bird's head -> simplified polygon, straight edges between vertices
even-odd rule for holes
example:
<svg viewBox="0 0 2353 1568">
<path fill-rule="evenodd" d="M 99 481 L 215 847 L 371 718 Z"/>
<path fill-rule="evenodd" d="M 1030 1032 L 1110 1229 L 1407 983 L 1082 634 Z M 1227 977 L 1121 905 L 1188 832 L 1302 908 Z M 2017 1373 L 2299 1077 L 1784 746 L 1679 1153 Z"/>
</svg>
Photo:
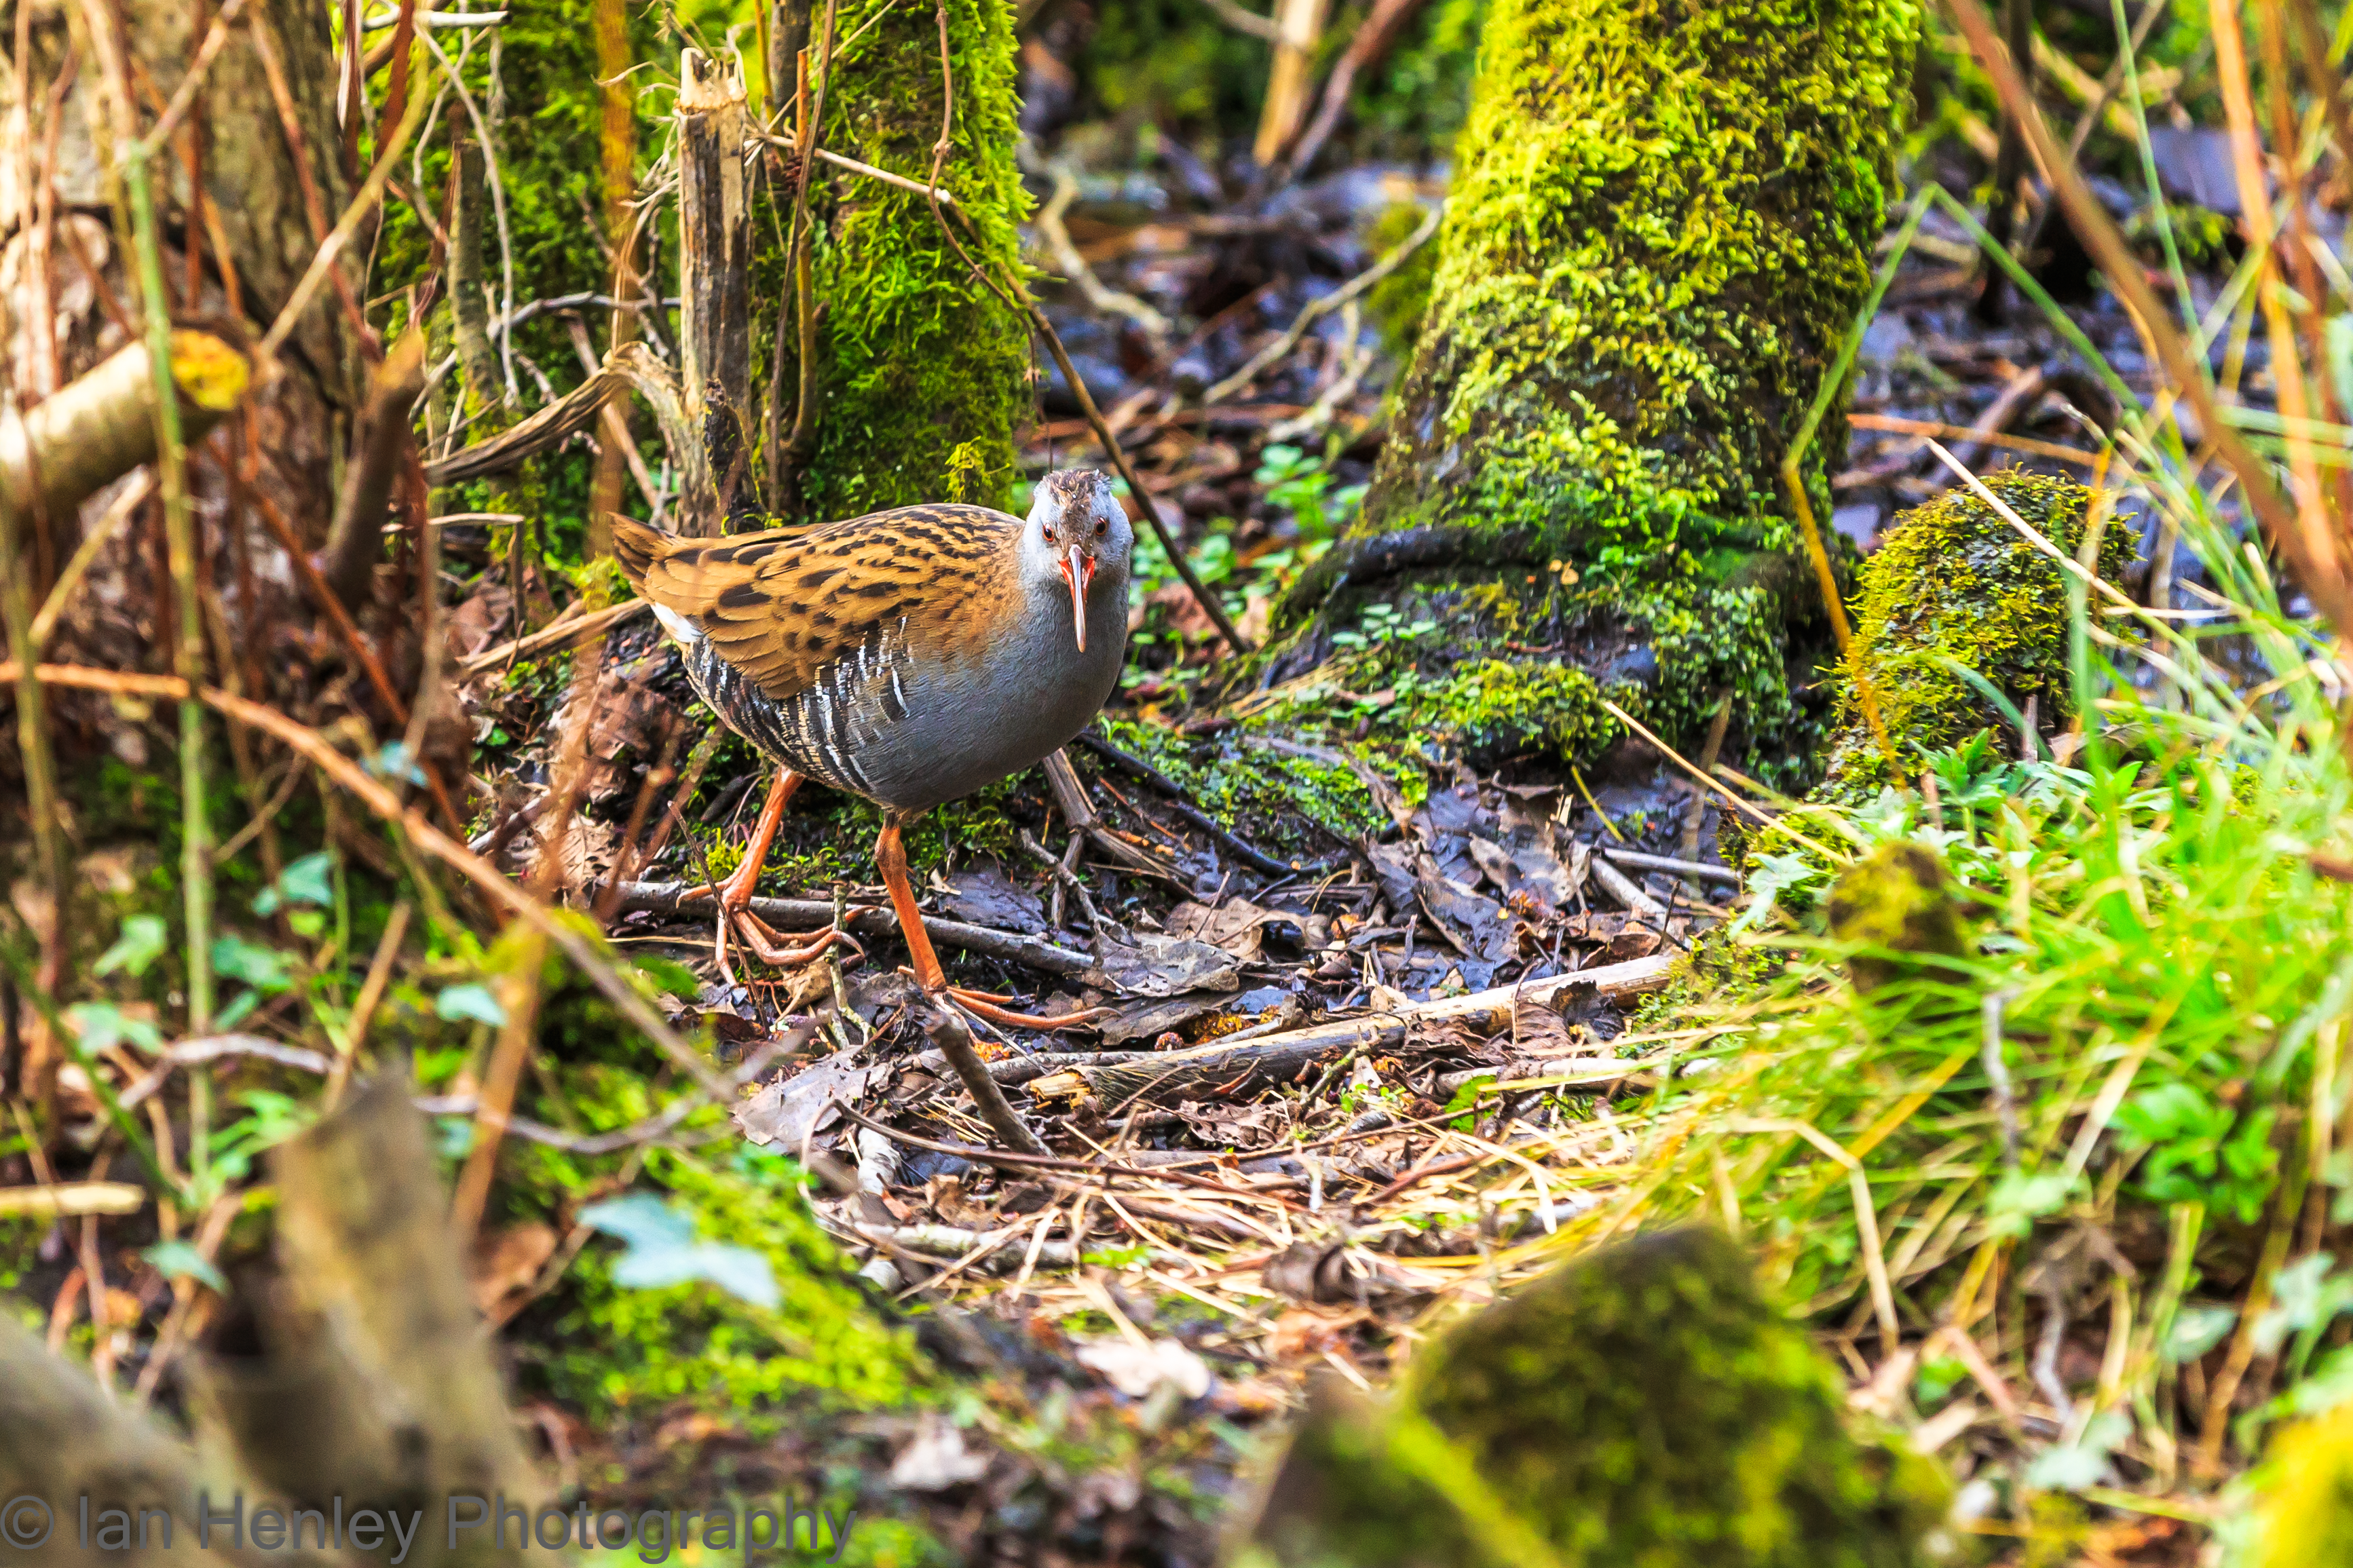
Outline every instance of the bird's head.
<svg viewBox="0 0 2353 1568">
<path fill-rule="evenodd" d="M 1124 596 L 1134 540 L 1132 525 L 1106 475 L 1089 468 L 1053 471 L 1039 482 L 1025 529 L 1022 552 L 1033 580 L 1060 581 L 1071 597 L 1077 646 L 1083 652 L 1087 644 L 1088 605 L 1092 593 L 1116 588 Z"/>
</svg>

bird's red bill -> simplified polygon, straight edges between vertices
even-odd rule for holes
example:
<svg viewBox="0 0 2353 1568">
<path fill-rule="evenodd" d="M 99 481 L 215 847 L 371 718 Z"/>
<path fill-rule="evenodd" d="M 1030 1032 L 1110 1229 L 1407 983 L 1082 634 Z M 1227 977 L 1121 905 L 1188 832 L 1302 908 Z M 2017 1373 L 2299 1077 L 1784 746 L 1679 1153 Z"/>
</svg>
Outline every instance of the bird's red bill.
<svg viewBox="0 0 2353 1568">
<path fill-rule="evenodd" d="M 1078 545 L 1072 544 L 1058 564 L 1071 590 L 1073 605 L 1075 637 L 1079 651 L 1085 651 L 1087 639 L 1086 613 L 1086 596 L 1095 567 L 1094 561 L 1083 553 Z"/>
</svg>

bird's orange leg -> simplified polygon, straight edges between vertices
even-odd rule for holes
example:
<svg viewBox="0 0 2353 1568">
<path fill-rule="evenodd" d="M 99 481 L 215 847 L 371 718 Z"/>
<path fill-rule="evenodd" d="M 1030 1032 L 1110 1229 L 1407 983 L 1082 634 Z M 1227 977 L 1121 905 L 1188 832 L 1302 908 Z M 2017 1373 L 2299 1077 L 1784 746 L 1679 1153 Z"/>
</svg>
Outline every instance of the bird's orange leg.
<svg viewBox="0 0 2353 1568">
<path fill-rule="evenodd" d="M 1004 1026 L 1042 1030 L 1053 1030 L 1091 1022 L 1109 1010 L 1099 1008 L 1056 1017 L 1026 1015 L 1001 1008 L 985 994 L 950 987 L 930 940 L 911 883 L 898 821 L 885 824 L 876 843 L 876 859 L 910 952 L 916 980 L 925 993 L 951 997 L 961 1006 L 981 1017 Z"/>
<path fill-rule="evenodd" d="M 716 896 L 723 920 L 747 908 L 786 805 L 802 782 L 802 775 L 788 767 L 780 769 L 742 859 L 735 871 L 717 886 L 707 885 L 681 893 L 680 902 Z"/>
<path fill-rule="evenodd" d="M 722 971 L 733 980 L 726 962 L 727 934 L 732 926 L 756 959 L 776 967 L 796 967 L 818 958 L 838 942 L 848 946 L 861 958 L 864 951 L 848 933 L 832 927 L 808 934 L 804 945 L 796 947 L 748 910 L 758 879 L 786 809 L 803 779 L 798 773 L 788 767 L 780 769 L 737 869 L 719 885 L 697 888 L 681 895 L 681 902 L 715 897 L 719 910 L 714 937 L 714 955 Z"/>
</svg>

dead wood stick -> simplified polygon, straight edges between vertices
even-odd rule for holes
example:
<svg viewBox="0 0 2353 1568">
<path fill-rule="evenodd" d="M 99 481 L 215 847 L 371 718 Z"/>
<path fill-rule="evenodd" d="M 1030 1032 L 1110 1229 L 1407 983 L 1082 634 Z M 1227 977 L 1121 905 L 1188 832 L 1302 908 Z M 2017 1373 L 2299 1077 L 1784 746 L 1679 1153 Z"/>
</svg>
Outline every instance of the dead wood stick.
<svg viewBox="0 0 2353 1568">
<path fill-rule="evenodd" d="M 1119 863 L 1142 874 L 1166 879 L 1172 878 L 1168 866 L 1150 852 L 1114 837 L 1105 830 L 1087 792 L 1064 750 L 1058 750 L 1042 763 L 1050 784 L 1071 831 L 1082 835 Z"/>
<path fill-rule="evenodd" d="M 1602 846 L 1598 851 L 1599 855 L 1620 867 L 1647 871 L 1660 871 L 1737 887 L 1741 879 L 1738 872 L 1729 867 L 1627 850 L 1615 846 Z"/>
<path fill-rule="evenodd" d="M 1422 0 L 1378 0 L 1371 13 L 1360 24 L 1324 84 L 1316 111 L 1308 125 L 1283 159 L 1282 181 L 1287 184 L 1309 168 L 1336 126 L 1347 104 L 1356 75 L 1386 54 Z"/>
<path fill-rule="evenodd" d="M 125 347 L 27 412 L 0 407 L 0 524 L 15 526 L 17 518 L 38 510 L 62 516 L 103 487 L 155 458 L 153 382 L 146 346 L 136 343 Z M 191 446 L 238 403 L 247 387 L 249 363 L 226 342 L 206 333 L 178 330 L 172 334 L 172 378 L 179 392 L 183 437 Z"/>
<path fill-rule="evenodd" d="M 955 1071 L 972 1095 L 983 1118 L 1008 1147 L 1021 1152 L 1043 1156 L 1049 1150 L 1013 1109 L 973 1047 L 968 1029 L 960 1018 L 943 1008 L 925 1023 L 925 1035 Z"/>
<path fill-rule="evenodd" d="M 841 1219 L 828 1226 L 839 1238 L 853 1244 L 889 1245 L 927 1257 L 926 1260 L 960 1258 L 995 1241 L 999 1247 L 1030 1227 L 1026 1224 L 1001 1234 L 939 1225 L 882 1226 Z M 1038 1248 L 1038 1262 L 1052 1267 L 1072 1267 L 1079 1258 L 1074 1243 L 1048 1241 Z M 971 1266 L 990 1273 L 1000 1273 L 1014 1261 L 992 1251 L 974 1259 Z"/>
<path fill-rule="evenodd" d="M 1127 1053 L 1127 1060 L 1073 1066 L 1030 1081 L 1030 1093 L 1043 1099 L 1090 1092 L 1106 1100 L 1139 1096 L 1151 1102 L 1209 1096 L 1226 1098 L 1263 1084 L 1294 1078 L 1300 1070 L 1342 1050 L 1388 1050 L 1402 1043 L 1413 1024 L 1456 1020 L 1486 1031 L 1506 1026 L 1520 1001 L 1541 1005 L 1575 984 L 1591 984 L 1601 996 L 1616 999 L 1641 994 L 1662 986 L 1672 967 L 1669 956 L 1661 955 L 1422 1004 L 1399 1012 L 1332 1022 L 1237 1045 L 1211 1044 L 1187 1051 Z"/>
<path fill-rule="evenodd" d="M 456 661 L 459 677 L 468 679 L 505 665 L 512 658 L 534 656 L 551 647 L 576 646 L 649 609 L 649 601 L 633 597 L 597 612 L 553 624 L 522 638 L 514 639 Z"/>
<path fill-rule="evenodd" d="M 364 606 L 372 596 L 372 570 L 384 552 L 379 530 L 405 447 L 411 441 L 410 411 L 423 388 L 425 337 L 414 330 L 403 335 L 374 374 L 362 418 L 358 451 L 348 468 L 326 546 L 314 563 L 334 597 L 346 606 Z"/>
<path fill-rule="evenodd" d="M 1092 956 L 1034 938 L 961 922 L 931 918 L 924 922 L 934 942 L 1019 964 L 1039 972 L 1063 976 L 1082 975 L 1096 964 Z M 670 915 L 699 912 L 696 906 L 681 904 L 681 896 L 691 889 L 685 882 L 622 882 L 618 886 L 617 911 L 638 910 Z M 754 898 L 747 908 L 771 925 L 817 927 L 832 921 L 832 904 L 816 900 Z M 888 935 L 897 930 L 896 920 L 887 909 L 862 909 L 849 914 L 851 932 L 866 936 Z M 591 899 L 602 895 L 602 883 L 589 888 Z"/>
<path fill-rule="evenodd" d="M 630 380 L 608 360 L 607 364 L 559 400 L 490 439 L 469 447 L 447 458 L 424 465 L 428 484 L 438 487 L 502 472 L 553 448 L 570 437 L 586 430 L 598 417 L 609 395 Z"/>
<path fill-rule="evenodd" d="M 1627 910 L 1655 921 L 1664 919 L 1665 910 L 1635 882 L 1605 857 L 1595 856 L 1590 862 L 1590 870 L 1595 879 Z"/>
<path fill-rule="evenodd" d="M 0 1187 L 0 1216 L 48 1219 L 97 1215 L 120 1215 L 138 1213 L 147 1203 L 146 1190 L 133 1184 L 104 1181 L 80 1181 L 43 1185 Z"/>
<path fill-rule="evenodd" d="M 1073 1173 L 1100 1179 L 1113 1176 L 1174 1183 L 1253 1202 L 1279 1204 L 1294 1212 L 1307 1212 L 1304 1205 L 1275 1194 L 1240 1189 L 1178 1169 L 1143 1169 L 1126 1165 L 1048 1156 L 1036 1156 L 927 1139 L 886 1125 L 836 1101 L 839 1112 L 859 1125 L 901 1143 L 1014 1171 L 1049 1170 Z M 1215 1155 L 1203 1162 L 1215 1163 Z"/>
</svg>

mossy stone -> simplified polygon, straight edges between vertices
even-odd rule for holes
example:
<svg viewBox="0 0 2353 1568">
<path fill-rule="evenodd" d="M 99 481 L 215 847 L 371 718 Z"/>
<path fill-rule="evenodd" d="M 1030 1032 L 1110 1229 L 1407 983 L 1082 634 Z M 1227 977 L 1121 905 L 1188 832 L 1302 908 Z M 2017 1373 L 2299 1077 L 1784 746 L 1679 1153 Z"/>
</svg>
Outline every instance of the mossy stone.
<svg viewBox="0 0 2353 1568">
<path fill-rule="evenodd" d="M 1947 1486 L 1934 1465 L 1895 1444 L 1850 1431 L 1834 1373 L 1799 1327 L 1762 1297 L 1745 1253 L 1719 1233 L 1694 1228 L 1637 1238 L 1587 1256 L 1451 1331 L 1415 1360 L 1394 1406 L 1324 1393 L 1280 1469 L 1238 1563 L 1392 1568 L 1494 1563 L 1688 1568 L 1888 1568 L 1917 1563 L 1945 1507 Z"/>
<path fill-rule="evenodd" d="M 2067 572 L 1977 494 L 1958 488 L 1899 517 L 1859 574 L 1851 675 L 1868 682 L 1891 740 L 1905 752 L 1950 747 L 1980 731 L 2010 721 L 1960 669 L 1974 671 L 2022 712 L 2033 702 L 2039 721 L 2064 724 L 2073 714 L 2067 658 Z M 2073 480 L 2010 468 L 1985 477 L 1988 491 L 2072 558 L 2082 547 L 2093 495 Z M 1820 798 L 1848 804 L 1867 800 L 1888 782 L 1884 755 L 1867 728 L 1852 678 L 1841 696 Z M 2102 533 L 2098 571 L 2112 578 L 2129 563 L 2135 542 L 2131 529 L 2109 528 Z"/>
<path fill-rule="evenodd" d="M 1964 957 L 1968 951 L 1960 906 L 1948 881 L 1943 862 L 1933 849 L 1914 841 L 1900 841 L 1885 845 L 1847 868 L 1832 886 L 1826 904 L 1830 928 L 1835 939 L 1881 951 L 1853 954 L 1847 963 L 1859 988 L 1873 989 L 1924 966 L 1889 954 L 1916 954 L 1926 960 Z"/>
</svg>

